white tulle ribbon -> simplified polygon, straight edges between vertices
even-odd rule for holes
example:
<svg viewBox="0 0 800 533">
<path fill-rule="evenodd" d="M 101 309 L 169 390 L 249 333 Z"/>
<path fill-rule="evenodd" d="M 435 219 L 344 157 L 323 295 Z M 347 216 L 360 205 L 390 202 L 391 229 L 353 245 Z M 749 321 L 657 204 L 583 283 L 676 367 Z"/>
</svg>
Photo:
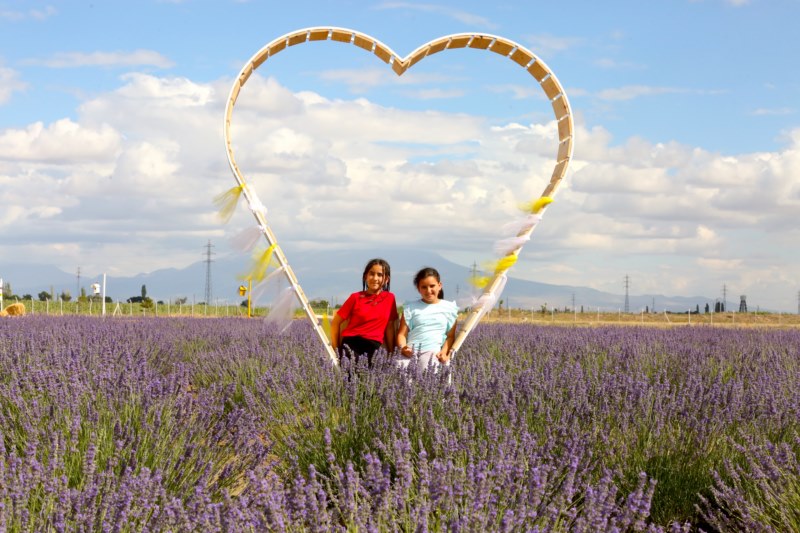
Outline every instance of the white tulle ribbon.
<svg viewBox="0 0 800 533">
<path fill-rule="evenodd" d="M 260 240 L 263 234 L 263 228 L 260 226 L 256 226 L 247 228 L 230 239 L 230 246 L 237 251 L 245 252 L 249 252 L 253 250 L 255 246 Z"/>
<path fill-rule="evenodd" d="M 267 209 L 264 205 L 260 200 L 255 192 L 252 188 L 248 188 L 249 203 L 249 207 L 251 211 L 255 214 L 261 213 L 265 218 L 267 214 Z"/>
<path fill-rule="evenodd" d="M 277 298 L 270 307 L 270 309 L 265 321 L 275 325 L 281 333 L 285 332 L 291 324 L 293 319 L 294 310 L 297 306 L 297 299 L 294 291 L 291 287 L 287 287 L 279 293 Z"/>
<path fill-rule="evenodd" d="M 269 281 L 276 279 L 280 273 L 284 272 L 284 267 L 280 266 L 265 276 L 264 279 L 257 283 L 254 287 L 252 291 L 251 297 L 253 301 L 256 301 L 262 296 L 266 293 L 268 288 L 275 285 Z"/>
<path fill-rule="evenodd" d="M 495 242 L 494 250 L 497 255 L 504 256 L 509 255 L 522 247 L 525 243 L 529 241 L 531 237 L 530 234 L 525 234 L 527 235 L 506 238 Z"/>
<path fill-rule="evenodd" d="M 502 233 L 508 235 L 517 235 L 523 232 L 527 232 L 533 228 L 542 218 L 542 214 L 530 214 L 525 217 L 505 224 L 502 229 Z"/>
<path fill-rule="evenodd" d="M 490 311 L 498 300 L 504 289 L 508 279 L 506 275 L 504 274 L 498 276 L 496 284 L 494 289 L 481 295 L 477 300 L 473 306 L 479 310 L 477 317 L 478 321 L 489 311 Z"/>
</svg>

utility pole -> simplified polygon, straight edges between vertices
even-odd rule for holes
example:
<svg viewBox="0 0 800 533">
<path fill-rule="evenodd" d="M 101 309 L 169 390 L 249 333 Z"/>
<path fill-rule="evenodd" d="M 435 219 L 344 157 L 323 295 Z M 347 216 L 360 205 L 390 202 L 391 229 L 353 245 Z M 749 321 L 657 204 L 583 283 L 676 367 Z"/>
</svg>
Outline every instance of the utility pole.
<svg viewBox="0 0 800 533">
<path fill-rule="evenodd" d="M 76 291 L 75 298 L 77 299 L 80 295 L 80 287 L 81 269 L 79 266 L 77 269 L 76 280 L 77 278 L 76 285 Z"/>
<path fill-rule="evenodd" d="M 800 291 L 798 291 L 798 296 L 797 294 L 798 300 L 798 315 L 800 315 Z"/>
<path fill-rule="evenodd" d="M 206 269 L 205 292 L 205 300 L 206 306 L 210 305 L 212 297 L 211 265 L 212 261 L 211 256 L 215 253 L 210 250 L 214 247 L 212 246 L 210 239 L 205 247 L 206 249 L 205 256 L 206 254 Z"/>
<path fill-rule="evenodd" d="M 626 275 L 624 279 L 625 295 L 624 307 L 624 311 L 625 313 L 629 313 L 630 306 L 629 305 L 629 297 L 630 279 L 628 275 Z"/>
<path fill-rule="evenodd" d="M 572 296 L 572 308 L 574 312 L 576 308 L 575 299 L 575 294 L 573 291 Z"/>
<path fill-rule="evenodd" d="M 727 311 L 727 285 L 723 283 L 723 296 L 722 311 L 725 312 Z"/>
</svg>

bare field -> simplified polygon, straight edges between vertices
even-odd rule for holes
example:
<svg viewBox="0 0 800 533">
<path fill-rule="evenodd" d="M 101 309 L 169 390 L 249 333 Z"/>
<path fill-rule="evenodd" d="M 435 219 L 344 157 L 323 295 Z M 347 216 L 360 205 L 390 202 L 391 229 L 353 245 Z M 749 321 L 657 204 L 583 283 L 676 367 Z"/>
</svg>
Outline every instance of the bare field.
<svg viewBox="0 0 800 533">
<path fill-rule="evenodd" d="M 539 325 L 584 326 L 629 325 L 634 326 L 659 326 L 663 327 L 697 325 L 725 327 L 786 327 L 793 328 L 800 327 L 800 314 L 762 313 L 718 313 L 702 314 L 638 313 L 610 313 L 532 312 L 513 309 L 509 311 L 494 311 L 481 320 L 488 322 L 528 323 Z"/>
</svg>

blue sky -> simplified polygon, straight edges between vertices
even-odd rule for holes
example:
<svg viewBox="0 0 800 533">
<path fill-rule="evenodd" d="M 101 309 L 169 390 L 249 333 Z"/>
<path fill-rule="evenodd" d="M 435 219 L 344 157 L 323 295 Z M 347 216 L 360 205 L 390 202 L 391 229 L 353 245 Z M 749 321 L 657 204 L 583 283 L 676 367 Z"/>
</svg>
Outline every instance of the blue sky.
<svg viewBox="0 0 800 533">
<path fill-rule="evenodd" d="M 511 275 L 620 293 L 627 273 L 634 293 L 720 296 L 723 284 L 732 295 L 747 294 L 751 306 L 796 312 L 800 275 L 800 233 L 795 222 L 800 209 L 800 91 L 798 1 L 720 0 L 631 2 L 235 2 L 231 1 L 51 2 L 0 0 L 0 259 L 0 273 L 6 261 L 53 264 L 66 270 L 126 275 L 196 262 L 207 239 L 222 243 L 253 222 L 243 207 L 228 225 L 219 223 L 211 198 L 233 185 L 221 134 L 224 105 L 233 80 L 247 60 L 264 45 L 287 32 L 314 26 L 345 27 L 369 34 L 404 56 L 431 39 L 454 33 L 485 33 L 505 37 L 531 50 L 555 72 L 571 101 L 576 127 L 575 158 L 566 183 Z M 440 54 L 421 62 L 400 78 L 363 50 L 330 42 L 291 47 L 263 65 L 244 88 L 234 114 L 234 142 L 242 169 L 258 190 L 278 238 L 288 247 L 431 248 L 465 265 L 491 258 L 491 246 L 504 222 L 519 216 L 514 205 L 540 194 L 551 168 L 554 151 L 552 112 L 539 87 L 518 66 L 493 54 L 471 50 Z"/>
</svg>

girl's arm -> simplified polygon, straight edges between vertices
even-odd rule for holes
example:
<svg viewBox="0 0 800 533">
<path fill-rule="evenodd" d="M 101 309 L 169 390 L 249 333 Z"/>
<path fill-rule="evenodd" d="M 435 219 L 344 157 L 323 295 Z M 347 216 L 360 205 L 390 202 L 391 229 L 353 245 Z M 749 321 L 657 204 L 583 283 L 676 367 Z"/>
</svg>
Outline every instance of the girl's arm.
<svg viewBox="0 0 800 533">
<path fill-rule="evenodd" d="M 396 320 L 388 320 L 386 328 L 384 334 L 384 342 L 386 347 L 387 353 L 391 354 L 394 350 L 395 346 L 396 334 Z"/>
<path fill-rule="evenodd" d="M 446 363 L 451 359 L 450 348 L 454 344 L 455 337 L 456 325 L 455 322 L 447 334 L 446 338 L 442 347 L 440 351 L 437 355 L 437 359 L 442 363 Z"/>
<path fill-rule="evenodd" d="M 410 357 L 413 355 L 413 351 L 412 347 L 407 344 L 407 337 L 409 330 L 403 315 L 400 322 L 400 326 L 397 335 L 397 345 L 401 350 L 401 354 L 406 357 Z"/>
<path fill-rule="evenodd" d="M 343 320 L 339 314 L 335 311 L 333 319 L 331 323 L 330 340 L 332 346 L 335 351 L 339 349 L 340 335 L 340 330 L 341 324 Z"/>
</svg>

